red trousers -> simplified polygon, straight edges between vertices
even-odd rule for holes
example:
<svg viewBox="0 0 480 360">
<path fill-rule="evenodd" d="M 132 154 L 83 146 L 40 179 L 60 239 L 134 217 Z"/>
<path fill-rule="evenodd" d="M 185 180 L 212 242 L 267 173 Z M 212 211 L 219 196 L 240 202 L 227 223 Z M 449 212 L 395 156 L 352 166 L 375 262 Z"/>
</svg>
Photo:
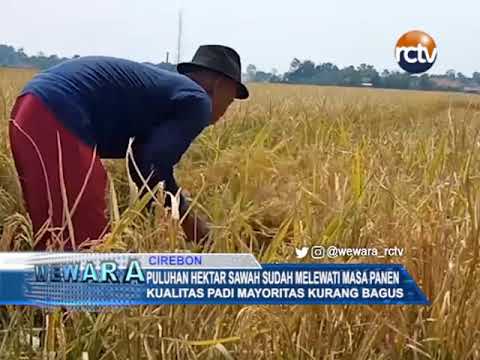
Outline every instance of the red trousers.
<svg viewBox="0 0 480 360">
<path fill-rule="evenodd" d="M 49 108 L 36 95 L 28 94 L 18 98 L 13 109 L 9 128 L 11 147 L 27 210 L 32 221 L 35 234 L 35 250 L 53 249 L 58 250 L 75 250 L 85 246 L 87 240 L 99 240 L 108 229 L 108 221 L 106 215 L 106 202 L 105 197 L 107 181 L 107 174 L 95 149 L 85 144 L 62 125 Z"/>
</svg>

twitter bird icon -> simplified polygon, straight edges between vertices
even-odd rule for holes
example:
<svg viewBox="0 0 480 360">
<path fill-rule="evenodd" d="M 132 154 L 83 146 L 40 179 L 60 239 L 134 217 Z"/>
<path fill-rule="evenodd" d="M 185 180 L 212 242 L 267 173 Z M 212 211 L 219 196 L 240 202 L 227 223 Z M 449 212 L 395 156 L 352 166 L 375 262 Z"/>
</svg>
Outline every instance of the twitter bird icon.
<svg viewBox="0 0 480 360">
<path fill-rule="evenodd" d="M 298 258 L 303 258 L 307 255 L 309 248 L 307 247 L 303 247 L 300 249 L 295 249 L 297 259 Z"/>
</svg>

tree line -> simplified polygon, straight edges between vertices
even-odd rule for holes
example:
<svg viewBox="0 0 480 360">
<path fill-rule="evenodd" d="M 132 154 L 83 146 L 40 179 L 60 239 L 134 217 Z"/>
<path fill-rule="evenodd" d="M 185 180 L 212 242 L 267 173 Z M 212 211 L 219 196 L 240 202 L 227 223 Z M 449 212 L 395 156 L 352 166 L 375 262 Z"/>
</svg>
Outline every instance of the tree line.
<svg viewBox="0 0 480 360">
<path fill-rule="evenodd" d="M 401 71 L 395 71 L 383 70 L 380 74 L 373 65 L 363 64 L 356 67 L 351 65 L 341 68 L 330 62 L 316 64 L 310 60 L 301 60 L 294 58 L 287 73 L 280 74 L 274 69 L 270 72 L 261 71 L 251 64 L 247 66 L 245 77 L 248 81 L 262 82 L 323 85 L 346 86 L 363 86 L 398 89 L 441 90 L 446 90 L 480 92 L 480 72 L 476 72 L 470 77 L 451 69 L 444 74 L 438 74 L 430 75 L 425 73 L 420 75 L 414 75 Z"/>
<path fill-rule="evenodd" d="M 441 75 L 431 75 L 427 74 L 417 75 L 412 75 L 405 72 L 384 70 L 380 74 L 373 65 L 363 64 L 355 67 L 351 65 L 341 68 L 330 62 L 321 63 L 317 64 L 310 60 L 301 60 L 294 58 L 291 63 L 288 71 L 282 74 L 273 69 L 269 72 L 259 70 L 255 65 L 249 64 L 243 76 L 246 81 L 280 83 L 344 86 L 362 86 L 397 89 L 443 90 L 467 91 L 480 93 L 480 72 L 475 72 L 469 77 L 452 69 Z M 16 49 L 11 46 L 0 44 L 0 66 L 13 67 L 36 68 L 42 70 L 70 59 L 53 55 L 46 55 L 40 52 L 36 55 L 30 56 L 25 53 L 23 48 Z M 171 71 L 175 71 L 175 64 L 164 62 L 150 64 Z M 79 54 L 72 57 L 79 57 Z"/>
<path fill-rule="evenodd" d="M 67 60 L 80 57 L 80 55 L 75 55 L 71 58 L 64 57 L 60 57 L 56 55 L 46 55 L 42 52 L 40 52 L 36 55 L 30 56 L 25 53 L 23 48 L 19 48 L 18 50 L 11 46 L 0 44 L 0 67 L 33 68 L 41 70 L 44 70 Z M 168 70 L 175 71 L 175 66 L 174 64 L 162 62 L 162 63 L 156 64 L 146 63 Z"/>
</svg>

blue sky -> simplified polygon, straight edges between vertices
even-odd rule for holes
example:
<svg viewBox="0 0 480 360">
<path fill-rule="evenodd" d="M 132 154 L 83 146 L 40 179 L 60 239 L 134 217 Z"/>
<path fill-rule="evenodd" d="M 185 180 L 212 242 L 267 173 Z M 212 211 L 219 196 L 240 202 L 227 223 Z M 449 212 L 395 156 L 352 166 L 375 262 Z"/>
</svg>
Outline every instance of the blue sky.
<svg viewBox="0 0 480 360">
<path fill-rule="evenodd" d="M 480 10 L 480 3 L 473 0 L 439 1 L 426 0 L 382 1 L 354 1 L 338 0 L 325 2 L 312 0 L 282 1 L 259 1 L 245 0 L 237 2 L 213 0 L 197 1 L 192 0 L 174 1 L 146 0 L 85 0 L 81 1 L 63 0 L 2 0 L 0 16 L 0 42 L 23 48 L 30 54 L 42 51 L 48 54 L 55 53 L 63 56 L 82 55 L 106 55 L 129 58 L 134 60 L 158 62 L 165 59 L 166 52 L 170 51 L 172 59 L 176 59 L 178 11 L 183 8 L 183 30 L 181 60 L 189 60 L 198 46 L 207 43 L 217 43 L 232 46 L 241 54 L 244 67 L 251 62 L 264 71 L 275 68 L 282 72 L 287 70 L 293 57 L 321 62 L 329 61 L 341 66 L 370 63 L 380 70 L 385 68 L 393 70 L 398 68 L 394 60 L 394 47 L 398 37 L 408 30 L 419 29 L 428 32 L 436 41 L 438 48 L 438 58 L 430 73 L 442 73 L 451 68 L 470 76 L 473 71 L 480 71 L 480 44 L 475 41 L 480 33 L 480 21 L 476 18 Z"/>
</svg>

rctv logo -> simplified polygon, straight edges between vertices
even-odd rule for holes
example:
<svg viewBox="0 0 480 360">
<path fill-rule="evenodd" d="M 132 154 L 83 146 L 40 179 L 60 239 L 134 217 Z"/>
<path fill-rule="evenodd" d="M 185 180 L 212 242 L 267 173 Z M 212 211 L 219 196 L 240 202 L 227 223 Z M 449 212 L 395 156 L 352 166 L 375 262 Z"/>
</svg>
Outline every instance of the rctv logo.
<svg viewBox="0 0 480 360">
<path fill-rule="evenodd" d="M 414 30 L 415 31 L 410 31 L 404 34 L 398 39 L 395 50 L 395 58 L 400 67 L 407 72 L 414 74 L 422 73 L 428 70 L 432 67 L 436 60 L 438 52 L 434 39 L 428 34 L 422 31 Z"/>
</svg>

